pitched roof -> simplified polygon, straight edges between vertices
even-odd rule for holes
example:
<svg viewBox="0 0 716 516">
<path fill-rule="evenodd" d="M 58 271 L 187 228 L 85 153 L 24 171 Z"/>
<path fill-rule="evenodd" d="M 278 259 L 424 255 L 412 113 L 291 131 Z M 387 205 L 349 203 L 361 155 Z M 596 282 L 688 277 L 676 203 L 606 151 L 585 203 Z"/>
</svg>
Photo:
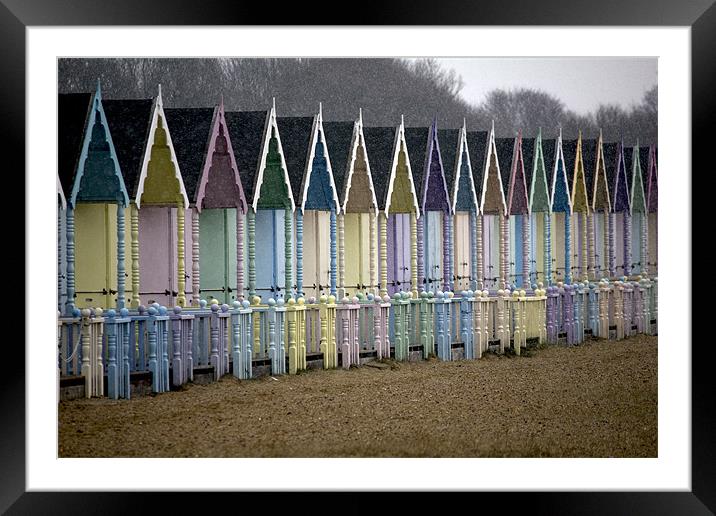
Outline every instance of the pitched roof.
<svg viewBox="0 0 716 516">
<path fill-rule="evenodd" d="M 91 105 L 92 94 L 86 93 L 79 93 L 75 94 L 58 94 L 58 172 L 63 191 L 70 197 L 79 159 L 81 154 L 86 126 Z"/>
<path fill-rule="evenodd" d="M 395 141 L 396 131 L 396 127 L 364 127 L 364 136 L 366 145 L 366 149 L 370 165 L 372 178 L 377 198 L 378 208 L 382 210 L 385 209 L 389 179 L 392 167 L 394 145 Z"/>
<path fill-rule="evenodd" d="M 624 161 L 625 165 L 626 179 L 628 187 L 627 192 L 630 199 L 632 187 L 633 160 L 633 147 L 624 146 Z"/>
<path fill-rule="evenodd" d="M 566 140 L 562 139 L 562 149 L 564 158 L 564 162 L 569 191 L 571 196 L 574 179 L 577 145 L 577 140 Z"/>
<path fill-rule="evenodd" d="M 242 186 L 248 203 L 251 204 L 254 198 L 255 179 L 258 173 L 258 168 L 261 158 L 263 140 L 269 111 L 241 111 L 239 112 L 226 112 L 225 116 L 237 165 L 245 181 Z"/>
<path fill-rule="evenodd" d="M 459 158 L 458 154 L 460 141 L 459 139 L 460 133 L 460 129 L 440 129 L 438 132 L 438 138 L 440 142 L 440 150 L 443 166 L 443 170 L 447 186 L 449 192 L 453 192 L 457 163 Z"/>
<path fill-rule="evenodd" d="M 295 202 L 299 204 L 303 201 L 302 191 L 303 180 L 311 150 L 310 146 L 313 127 L 315 117 L 277 117 L 277 123 L 281 140 L 281 146 L 288 171 L 289 178 Z"/>
<path fill-rule="evenodd" d="M 525 176 L 525 179 L 528 190 L 528 197 L 531 185 L 535 154 L 535 146 L 536 138 L 525 138 L 523 137 L 521 145 Z"/>
<path fill-rule="evenodd" d="M 557 143 L 555 139 L 542 139 L 542 150 L 546 173 L 548 180 L 548 188 L 551 188 L 551 180 L 556 160 Z M 550 190 L 550 197 L 552 193 Z"/>
<path fill-rule="evenodd" d="M 136 198 L 137 190 L 150 128 L 154 101 L 150 99 L 131 99 L 127 100 L 103 100 L 103 106 L 127 191 L 132 199 Z"/>
<path fill-rule="evenodd" d="M 646 195 L 646 190 L 648 187 L 648 180 L 649 164 L 650 146 L 642 146 L 639 150 L 639 155 L 641 167 L 642 177 L 642 184 L 644 185 L 645 193 Z"/>
<path fill-rule="evenodd" d="M 585 179 L 587 191 L 587 198 L 592 200 L 592 196 L 594 184 L 594 179 L 596 174 L 597 152 L 598 152 L 596 139 L 582 139 L 582 155 Z"/>
<path fill-rule="evenodd" d="M 407 146 L 413 180 L 417 194 L 419 199 L 422 199 L 424 187 L 423 181 L 425 180 L 429 145 L 428 146 L 430 132 L 430 128 L 424 127 L 406 127 L 405 132 L 406 146 Z"/>
<path fill-rule="evenodd" d="M 506 196 L 509 189 L 509 184 L 511 177 L 511 173 L 513 161 L 515 140 L 514 136 L 509 138 L 496 138 L 495 143 L 503 191 Z"/>
<path fill-rule="evenodd" d="M 472 169 L 474 183 L 478 202 L 481 197 L 482 189 L 482 182 L 487 156 L 487 149 L 489 134 L 485 131 L 468 131 L 467 137 L 468 147 Z"/>
<path fill-rule="evenodd" d="M 355 122 L 323 122 L 323 128 L 332 169 L 334 181 L 339 197 L 341 204 L 345 203 L 344 192 L 345 182 L 348 176 L 348 168 L 352 151 L 353 134 Z"/>
<path fill-rule="evenodd" d="M 165 108 L 164 111 L 182 176 L 188 198 L 191 203 L 195 203 L 197 191 L 208 150 L 217 108 Z"/>
</svg>

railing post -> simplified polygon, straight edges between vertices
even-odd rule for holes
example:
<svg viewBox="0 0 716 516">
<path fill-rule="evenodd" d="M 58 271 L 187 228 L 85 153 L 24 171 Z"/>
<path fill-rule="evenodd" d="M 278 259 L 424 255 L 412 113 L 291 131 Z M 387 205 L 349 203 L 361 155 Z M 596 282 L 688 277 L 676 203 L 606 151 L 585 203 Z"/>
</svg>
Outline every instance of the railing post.
<svg viewBox="0 0 716 516">
<path fill-rule="evenodd" d="M 106 314 L 106 319 L 105 319 L 107 339 L 108 359 L 107 371 L 108 383 L 107 394 L 110 399 L 118 399 L 118 387 L 119 373 L 117 365 L 117 332 L 116 313 L 114 309 L 109 309 Z"/>
<path fill-rule="evenodd" d="M 522 344 L 521 342 L 522 328 L 521 324 L 522 320 L 520 312 L 520 292 L 516 288 L 512 293 L 511 299 L 508 301 L 512 315 L 511 319 L 513 322 L 512 337 L 514 352 L 518 357 L 521 353 L 521 348 Z"/>
<path fill-rule="evenodd" d="M 616 328 L 616 340 L 620 340 L 624 338 L 625 334 L 624 327 L 624 287 L 620 281 L 616 281 L 614 284 L 614 297 L 615 301 L 614 316 Z"/>
<path fill-rule="evenodd" d="M 474 299 L 472 290 L 468 291 L 463 290 L 461 293 L 460 304 L 461 336 L 464 348 L 464 359 L 475 359 L 475 354 L 472 323 L 472 307 Z"/>
<path fill-rule="evenodd" d="M 605 279 L 600 280 L 598 288 L 599 292 L 599 311 L 598 332 L 598 336 L 601 338 L 610 339 L 609 320 L 609 309 L 611 289 L 607 280 Z"/>
<path fill-rule="evenodd" d="M 221 377 L 219 366 L 219 329 L 218 312 L 220 309 L 218 304 L 212 303 L 210 308 L 212 313 L 210 320 L 210 343 L 211 347 L 210 358 L 210 364 L 214 369 L 214 380 L 216 381 Z"/>
<path fill-rule="evenodd" d="M 336 312 L 335 296 L 332 295 L 328 296 L 322 295 L 319 299 L 320 304 L 319 311 L 320 324 L 321 328 L 320 343 L 320 349 L 323 354 L 323 359 L 324 369 L 336 368 L 338 366 L 335 328 Z"/>
</svg>

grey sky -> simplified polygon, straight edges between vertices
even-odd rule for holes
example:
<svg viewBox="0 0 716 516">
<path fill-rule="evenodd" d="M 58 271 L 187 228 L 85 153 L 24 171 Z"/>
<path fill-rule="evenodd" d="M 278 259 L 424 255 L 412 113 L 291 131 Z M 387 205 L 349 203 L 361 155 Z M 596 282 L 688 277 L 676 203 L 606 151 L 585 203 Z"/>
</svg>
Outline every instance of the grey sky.
<svg viewBox="0 0 716 516">
<path fill-rule="evenodd" d="M 603 57 L 552 57 L 548 58 L 441 58 L 437 60 L 446 68 L 452 68 L 461 75 L 465 83 L 461 93 L 464 99 L 473 104 L 480 104 L 490 90 L 497 88 L 509 89 L 517 87 L 528 87 L 542 90 L 561 99 L 567 108 L 583 114 L 596 108 L 600 104 L 615 103 L 627 107 L 640 102 L 644 93 L 657 83 L 657 58 Z"/>
</svg>

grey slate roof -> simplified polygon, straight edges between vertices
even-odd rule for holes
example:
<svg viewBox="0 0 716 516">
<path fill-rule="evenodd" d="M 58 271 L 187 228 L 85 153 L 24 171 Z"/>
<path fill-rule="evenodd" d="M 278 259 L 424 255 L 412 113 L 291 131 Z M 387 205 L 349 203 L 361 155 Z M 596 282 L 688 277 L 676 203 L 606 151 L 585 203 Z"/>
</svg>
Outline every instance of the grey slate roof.
<svg viewBox="0 0 716 516">
<path fill-rule="evenodd" d="M 546 174 L 548 187 L 548 193 L 551 199 L 552 193 L 552 183 L 553 173 L 556 161 L 556 156 L 557 148 L 555 139 L 542 139 L 542 148 Z"/>
<path fill-rule="evenodd" d="M 427 157 L 430 128 L 424 127 L 405 127 L 405 134 L 406 144 L 410 161 L 412 175 L 415 188 L 419 199 L 422 200 L 424 188 L 423 182 L 426 174 Z M 422 202 L 419 202 L 420 206 L 422 210 Z"/>
<path fill-rule="evenodd" d="M 334 181 L 341 205 L 345 202 L 344 190 L 345 184 L 348 174 L 348 168 L 352 150 L 351 146 L 355 122 L 323 122 L 323 128 L 331 164 Z"/>
<path fill-rule="evenodd" d="M 568 183 L 568 188 L 571 196 L 573 182 L 574 180 L 574 171 L 576 159 L 577 140 L 566 140 L 562 139 L 562 148 L 563 152 L 565 169 Z"/>
<path fill-rule="evenodd" d="M 58 94 L 58 172 L 62 188 L 68 201 L 69 200 L 81 151 L 93 94 L 85 93 L 76 94 Z"/>
<path fill-rule="evenodd" d="M 377 198 L 378 207 L 381 211 L 385 209 L 389 178 L 392 165 L 393 152 L 396 133 L 396 127 L 364 127 L 364 136 L 366 145 L 366 149 L 371 169 L 372 178 Z"/>
<path fill-rule="evenodd" d="M 456 169 L 459 158 L 459 141 L 460 129 L 439 129 L 438 136 L 440 147 L 440 152 L 443 166 L 443 170 L 449 194 L 452 195 L 454 188 L 454 183 L 456 175 Z"/>
<path fill-rule="evenodd" d="M 478 203 L 480 202 L 482 191 L 483 174 L 485 167 L 487 156 L 487 150 L 489 134 L 485 131 L 468 131 L 467 138 L 473 177 Z"/>
<path fill-rule="evenodd" d="M 313 127 L 314 117 L 278 117 L 277 120 L 282 147 L 295 203 L 299 205 L 303 202 L 302 193 L 303 179 L 310 153 L 310 140 Z"/>
<path fill-rule="evenodd" d="M 642 177 L 642 184 L 644 185 L 645 195 L 647 195 L 648 183 L 649 161 L 649 156 L 650 146 L 642 146 L 639 150 L 639 155 L 641 167 Z"/>
<path fill-rule="evenodd" d="M 597 139 L 583 139 L 582 144 L 582 154 L 588 200 L 591 201 L 593 196 L 594 180 L 596 174 L 597 152 Z"/>
<path fill-rule="evenodd" d="M 131 199 L 136 198 L 139 179 L 148 138 L 154 101 L 150 99 L 132 99 L 128 100 L 103 100 L 102 102 L 127 191 Z"/>
<path fill-rule="evenodd" d="M 522 155 L 524 167 L 526 186 L 527 184 L 527 194 L 529 199 L 535 155 L 535 146 L 536 138 L 524 138 L 523 136 L 521 145 L 522 151 Z"/>
<path fill-rule="evenodd" d="M 165 108 L 164 112 L 166 116 L 169 130 L 187 195 L 190 203 L 194 204 L 202 171 L 207 155 L 212 129 L 217 112 L 217 108 Z"/>
<path fill-rule="evenodd" d="M 603 148 L 605 167 L 607 176 L 608 188 L 611 204 L 614 205 L 614 192 L 613 188 L 617 167 L 617 162 L 619 154 L 619 142 L 609 142 L 603 144 Z"/>
<path fill-rule="evenodd" d="M 627 179 L 627 183 L 628 187 L 627 192 L 631 199 L 632 181 L 633 153 L 633 147 L 625 146 L 624 149 L 624 156 L 625 170 Z"/>
<path fill-rule="evenodd" d="M 237 165 L 242 176 L 246 180 L 242 184 L 248 205 L 253 203 L 255 183 L 261 157 L 263 138 L 269 111 L 241 111 L 239 112 L 226 112 L 225 116 Z"/>
<path fill-rule="evenodd" d="M 511 173 L 513 158 L 515 139 L 514 137 L 510 138 L 496 138 L 495 141 L 498 160 L 503 191 L 506 197 L 509 190 L 509 182 L 511 178 Z"/>
</svg>

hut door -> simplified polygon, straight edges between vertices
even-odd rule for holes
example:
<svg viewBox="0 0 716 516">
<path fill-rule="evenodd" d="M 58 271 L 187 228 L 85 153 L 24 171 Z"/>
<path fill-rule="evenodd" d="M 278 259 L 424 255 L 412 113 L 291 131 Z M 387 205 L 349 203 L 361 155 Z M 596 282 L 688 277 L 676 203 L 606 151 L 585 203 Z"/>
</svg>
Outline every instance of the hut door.
<svg viewBox="0 0 716 516">
<path fill-rule="evenodd" d="M 143 206 L 139 211 L 140 277 L 140 298 L 143 304 L 148 305 L 156 302 L 163 306 L 172 307 L 176 304 L 177 289 L 176 274 L 176 219 L 175 208 L 163 206 Z"/>
<path fill-rule="evenodd" d="M 442 235 L 443 223 L 442 218 L 443 214 L 439 211 L 428 211 L 425 215 L 426 218 L 424 226 L 425 230 L 424 243 L 426 290 L 435 292 L 442 289 L 443 271 L 442 257 L 443 245 Z"/>
<path fill-rule="evenodd" d="M 75 209 L 75 282 L 76 294 L 75 305 L 80 308 L 87 307 L 99 307 L 106 308 L 114 306 L 116 290 L 116 205 L 103 203 L 79 203 Z"/>
<path fill-rule="evenodd" d="M 605 247 L 605 242 L 607 241 L 606 234 L 605 216 L 604 212 L 596 212 L 593 214 L 594 234 L 594 249 L 593 249 L 595 268 L 596 279 L 599 280 L 604 274 L 605 267 L 606 263 L 605 260 L 608 251 Z"/>
<path fill-rule="evenodd" d="M 648 251 L 649 273 L 651 277 L 657 276 L 658 252 L 658 241 L 657 237 L 658 225 L 658 212 L 648 213 Z"/>
<path fill-rule="evenodd" d="M 615 236 L 616 266 L 616 273 L 617 277 L 623 276 L 625 271 L 624 262 L 624 213 L 616 213 L 614 218 L 615 222 L 614 232 Z"/>
<path fill-rule="evenodd" d="M 484 215 L 483 226 L 483 251 L 484 255 L 483 260 L 485 283 L 486 288 L 491 289 L 496 289 L 499 285 L 499 245 L 500 241 L 499 232 L 499 215 Z"/>
<path fill-rule="evenodd" d="M 285 257 L 284 210 L 258 209 L 256 215 L 255 245 L 256 289 L 257 293 L 265 303 L 271 297 L 276 297 L 278 292 L 284 294 L 285 274 Z"/>
<path fill-rule="evenodd" d="M 553 251 L 552 255 L 553 259 L 553 265 L 552 269 L 554 282 L 565 281 L 565 214 L 561 212 L 553 213 L 553 218 L 551 226 L 552 232 Z"/>
<path fill-rule="evenodd" d="M 470 214 L 467 212 L 458 212 L 455 216 L 453 247 L 454 253 L 454 262 L 453 269 L 456 279 L 455 283 L 458 291 L 470 289 L 471 262 L 470 264 L 471 247 Z"/>
<path fill-rule="evenodd" d="M 216 299 L 221 303 L 229 304 L 236 299 L 236 209 L 203 209 L 200 215 L 200 257 L 201 283 L 200 288 L 201 298 L 207 300 Z"/>
<path fill-rule="evenodd" d="M 643 224 L 643 213 L 632 213 L 631 222 L 631 235 L 632 263 L 634 264 L 631 269 L 632 274 L 637 274 L 641 273 L 641 239 Z"/>
<path fill-rule="evenodd" d="M 304 295 L 308 297 L 313 296 L 317 297 L 323 294 L 329 294 L 330 284 L 330 212 L 313 210 L 307 210 L 304 215 L 303 230 L 303 245 Z"/>
<path fill-rule="evenodd" d="M 391 295 L 396 292 L 410 290 L 410 213 L 400 213 L 398 214 L 391 214 L 388 221 L 388 240 L 387 244 L 388 250 L 387 256 L 388 260 L 388 290 Z"/>
<path fill-rule="evenodd" d="M 359 290 L 357 285 L 367 285 L 370 280 L 370 214 L 364 213 L 347 213 L 344 215 L 345 269 L 345 285 L 347 290 Z"/>
</svg>

